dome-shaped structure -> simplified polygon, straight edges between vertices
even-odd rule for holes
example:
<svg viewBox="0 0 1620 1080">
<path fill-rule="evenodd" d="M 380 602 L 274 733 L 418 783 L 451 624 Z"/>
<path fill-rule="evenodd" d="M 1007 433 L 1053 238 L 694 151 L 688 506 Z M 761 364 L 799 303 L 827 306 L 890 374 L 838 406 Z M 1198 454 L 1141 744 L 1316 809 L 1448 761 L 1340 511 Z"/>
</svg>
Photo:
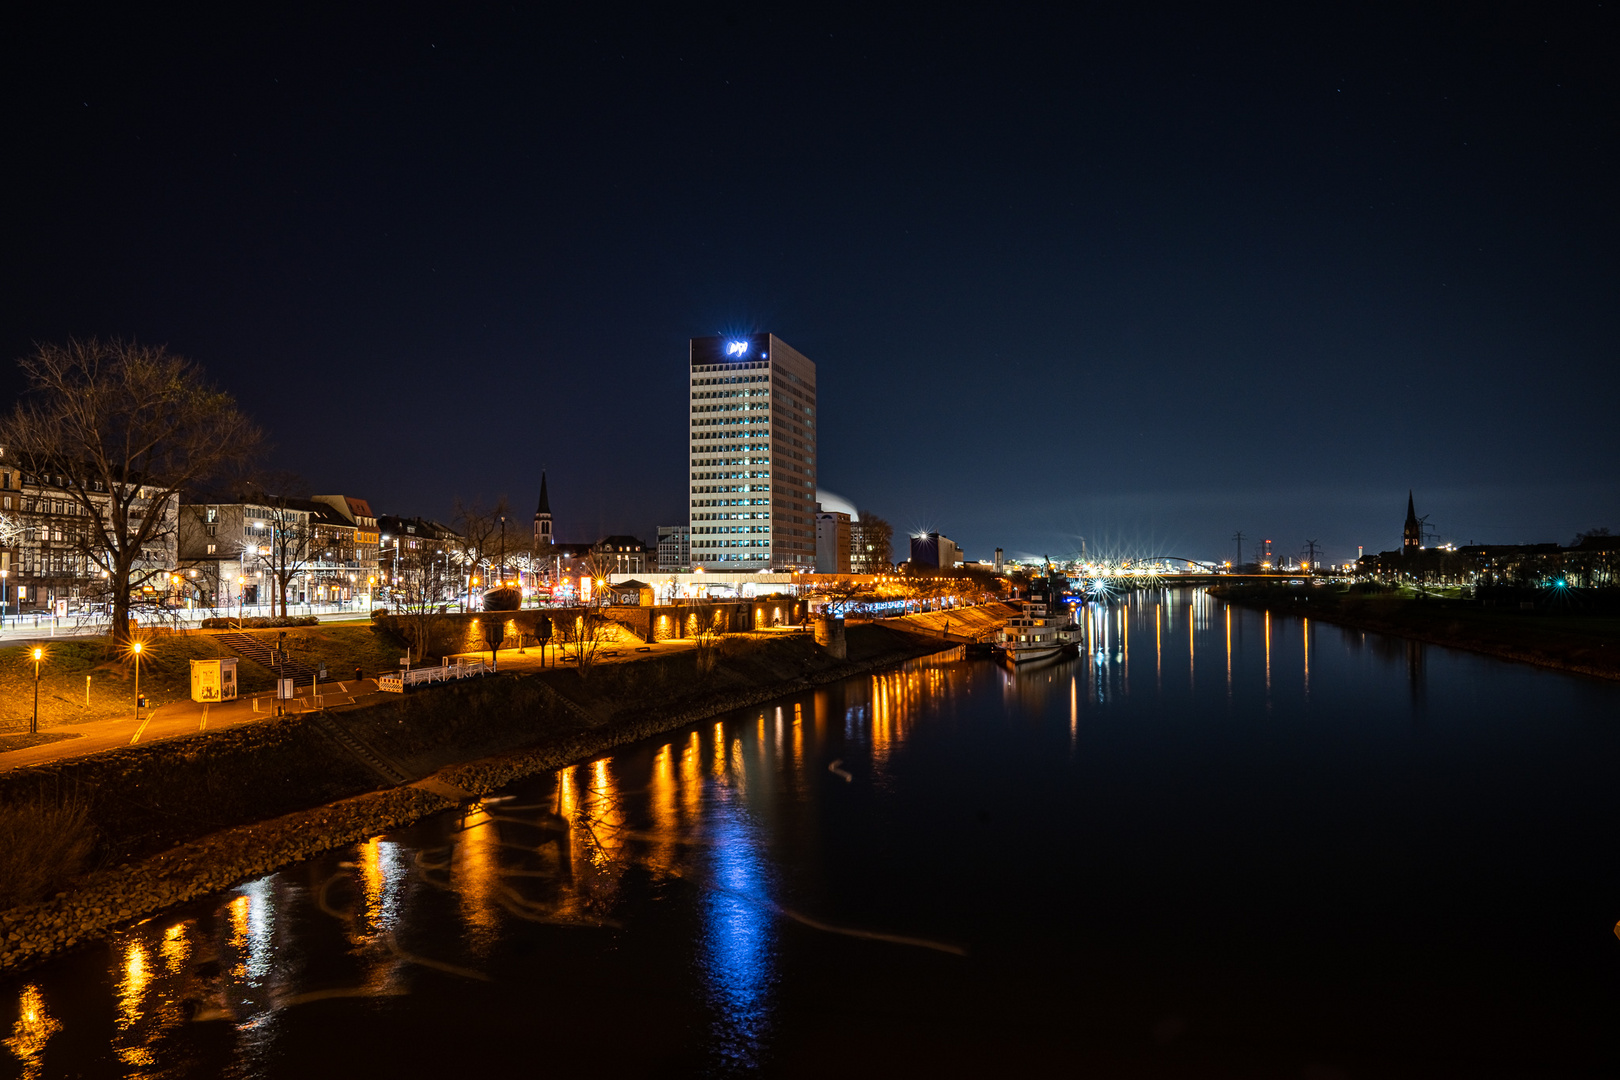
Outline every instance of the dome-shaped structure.
<svg viewBox="0 0 1620 1080">
<path fill-rule="evenodd" d="M 847 513 L 853 523 L 860 520 L 858 512 L 852 503 L 840 496 L 824 489 L 818 488 L 816 492 L 816 497 L 823 512 Z"/>
</svg>

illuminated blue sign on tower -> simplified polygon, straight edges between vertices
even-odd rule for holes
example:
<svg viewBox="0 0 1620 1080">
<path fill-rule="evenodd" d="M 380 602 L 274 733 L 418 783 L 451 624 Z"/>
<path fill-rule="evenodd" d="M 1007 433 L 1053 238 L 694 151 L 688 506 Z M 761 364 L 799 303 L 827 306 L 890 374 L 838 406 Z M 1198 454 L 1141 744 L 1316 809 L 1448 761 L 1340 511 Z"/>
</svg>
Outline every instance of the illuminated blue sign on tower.
<svg viewBox="0 0 1620 1080">
<path fill-rule="evenodd" d="M 749 346 L 748 341 L 732 341 L 727 343 L 726 348 L 726 354 L 728 358 L 735 358 L 739 359 L 744 358 L 748 354 Z"/>
</svg>

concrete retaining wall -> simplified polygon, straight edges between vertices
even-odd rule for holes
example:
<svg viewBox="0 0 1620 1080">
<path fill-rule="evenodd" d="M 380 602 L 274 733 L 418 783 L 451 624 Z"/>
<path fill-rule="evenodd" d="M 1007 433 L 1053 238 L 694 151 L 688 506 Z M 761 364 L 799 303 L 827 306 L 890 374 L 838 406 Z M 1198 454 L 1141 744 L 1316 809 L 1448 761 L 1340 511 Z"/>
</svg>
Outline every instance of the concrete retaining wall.
<svg viewBox="0 0 1620 1080">
<path fill-rule="evenodd" d="M 749 601 L 683 602 L 652 607 L 611 606 L 600 609 L 605 616 L 647 642 L 694 637 L 699 621 L 708 621 L 725 634 L 799 623 L 807 612 L 807 601 L 785 597 L 772 597 Z M 511 612 L 480 612 L 436 614 L 423 617 L 393 614 L 377 616 L 373 620 L 398 637 L 415 645 L 419 627 L 426 627 L 427 640 L 421 651 L 429 658 L 488 650 L 488 634 L 492 620 L 500 620 L 503 648 L 534 644 L 540 619 L 550 619 L 558 637 L 584 613 L 582 607 L 525 609 Z"/>
</svg>

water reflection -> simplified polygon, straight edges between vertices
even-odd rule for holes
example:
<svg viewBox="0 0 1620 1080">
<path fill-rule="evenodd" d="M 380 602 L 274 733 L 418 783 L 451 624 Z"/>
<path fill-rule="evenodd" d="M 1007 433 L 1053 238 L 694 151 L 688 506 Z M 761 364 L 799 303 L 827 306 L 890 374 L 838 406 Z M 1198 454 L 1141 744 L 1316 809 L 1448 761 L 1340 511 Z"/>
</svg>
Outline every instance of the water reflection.
<svg viewBox="0 0 1620 1080">
<path fill-rule="evenodd" d="M 1230 702 L 1232 694 L 1233 684 L 1232 643 L 1232 609 L 1228 604 L 1224 611 L 1226 678 L 1227 697 Z"/>
<path fill-rule="evenodd" d="M 1302 619 L 1303 678 L 1303 689 L 1308 698 L 1310 690 L 1310 621 L 1308 617 Z"/>
<path fill-rule="evenodd" d="M 62 1024 L 49 1013 L 39 986 L 33 983 L 22 986 L 18 1003 L 18 1014 L 10 1035 L 3 1044 L 18 1060 L 22 1066 L 20 1076 L 28 1080 L 41 1076 L 46 1046 L 52 1036 L 62 1029 Z"/>
<path fill-rule="evenodd" d="M 466 940 L 470 952 L 481 958 L 486 957 L 498 938 L 500 927 L 500 909 L 496 901 L 499 878 L 499 826 L 480 808 L 466 817 L 455 847 L 451 868 L 451 885 L 461 912 Z"/>
<path fill-rule="evenodd" d="M 1131 862 L 1108 864 L 1107 844 L 1069 845 L 1038 832 L 1094 817 L 1114 830 L 1163 792 L 1198 782 L 1169 756 L 1135 755 L 1170 767 L 1170 778 L 1138 772 L 1132 784 L 1096 781 L 1131 764 L 1117 749 L 1142 732 L 1171 743 L 1170 704 L 1190 705 L 1185 736 L 1201 750 L 1260 726 L 1232 722 L 1239 707 L 1320 718 L 1377 670 L 1389 680 L 1379 707 L 1419 700 L 1430 663 L 1439 679 L 1443 654 L 1377 637 L 1360 656 L 1362 636 L 1276 615 L 1251 613 L 1223 607 L 1218 625 L 1206 601 L 1141 595 L 1113 603 L 1088 602 L 1075 612 L 1088 637 L 1080 657 L 1016 669 L 945 659 L 862 677 L 691 729 L 516 786 L 512 794 L 347 848 L 118 934 L 97 957 L 99 989 L 57 994 L 58 967 L 8 988 L 0 1001 L 18 1003 L 3 1046 L 24 1076 L 44 1076 L 45 1055 L 74 1041 L 96 1045 L 106 1075 L 160 1075 L 170 1061 L 201 1061 L 193 1075 L 255 1075 L 276 1070 L 287 1047 L 356 1014 L 434 1024 L 447 1001 L 510 1011 L 522 1020 L 558 1009 L 559 986 L 598 1008 L 643 1007 L 676 1013 L 667 1030 L 699 1033 L 685 1052 L 713 1073 L 769 1066 L 789 1027 L 811 1023 L 786 1007 L 807 957 L 835 952 L 804 940 L 838 941 L 840 976 L 858 980 L 897 963 L 887 949 L 921 948 L 954 958 L 974 936 L 1004 933 L 1007 877 L 963 873 L 958 857 L 1002 828 L 1003 807 L 986 800 L 992 824 L 974 819 L 978 785 L 1006 777 L 1025 816 L 996 843 L 1017 855 L 1020 888 L 1066 851 L 1085 850 L 1085 881 L 1048 910 L 1107 894 L 1108 873 L 1133 874 Z M 902 821 L 887 793 L 919 791 L 919 773 L 950 777 L 951 790 L 919 821 Z M 1057 812 L 1067 802 L 1040 790 L 1043 776 L 1069 778 L 1095 815 Z M 1027 754 L 998 773 L 977 759 L 1011 743 Z M 1144 649 L 1151 617 L 1154 671 L 1139 657 L 1131 696 L 1130 640 Z M 1187 685 L 1180 665 L 1177 613 L 1186 618 Z M 1208 672 L 1213 648 L 1224 650 L 1224 688 Z M 956 746 L 972 743 L 975 761 L 951 761 Z M 1245 653 L 1244 622 L 1265 636 Z M 877 845 L 865 862 L 847 863 L 848 851 Z M 624 1072 L 657 1073 L 662 1065 L 639 1061 Z M 1205 650 L 1205 685 L 1195 682 L 1198 650 Z M 1323 845 L 1344 848 L 1329 820 Z M 604 1063 L 631 1049 L 604 1046 Z M 973 895 L 967 903 L 945 898 L 955 888 Z M 1378 708 L 1356 713 L 1359 732 Z M 667 1001 L 644 988 L 669 984 Z M 1171 876 L 1152 885 L 1176 891 Z"/>
<path fill-rule="evenodd" d="M 712 882 L 705 905 L 703 969 L 715 1011 L 713 1053 L 726 1066 L 744 1068 L 756 1065 L 768 1031 L 770 986 L 774 976 L 775 924 L 769 910 L 768 875 L 758 839 L 739 794 L 718 799 L 711 866 Z"/>
</svg>

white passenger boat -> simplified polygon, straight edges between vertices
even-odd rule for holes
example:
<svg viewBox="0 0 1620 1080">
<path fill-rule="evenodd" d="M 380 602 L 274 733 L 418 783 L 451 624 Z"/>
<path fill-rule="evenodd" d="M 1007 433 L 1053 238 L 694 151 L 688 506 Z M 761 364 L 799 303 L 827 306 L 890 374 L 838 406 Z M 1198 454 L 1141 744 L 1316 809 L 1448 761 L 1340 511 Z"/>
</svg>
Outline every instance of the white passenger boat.
<svg viewBox="0 0 1620 1080">
<path fill-rule="evenodd" d="M 993 652 L 1001 659 L 1014 665 L 1050 658 L 1064 652 L 1075 653 L 1082 633 L 1069 617 L 1059 589 L 1048 579 L 1039 579 L 1032 586 L 1030 598 L 1023 602 L 1021 612 L 999 630 Z"/>
</svg>

